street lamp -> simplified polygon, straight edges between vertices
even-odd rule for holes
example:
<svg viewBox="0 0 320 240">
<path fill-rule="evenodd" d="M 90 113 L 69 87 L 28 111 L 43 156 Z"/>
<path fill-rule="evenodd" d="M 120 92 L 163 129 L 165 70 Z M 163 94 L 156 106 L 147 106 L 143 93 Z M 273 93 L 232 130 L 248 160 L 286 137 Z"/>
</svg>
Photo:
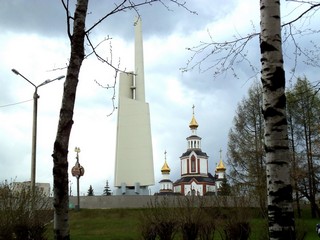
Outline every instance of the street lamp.
<svg viewBox="0 0 320 240">
<path fill-rule="evenodd" d="M 77 205 L 75 207 L 76 210 L 80 210 L 80 202 L 79 185 L 79 181 L 80 177 L 84 175 L 84 170 L 83 166 L 81 166 L 79 162 L 79 157 L 80 149 L 79 147 L 75 147 L 75 152 L 77 153 L 76 157 L 76 161 L 75 166 L 74 166 L 71 171 L 73 177 L 74 175 L 77 179 Z"/>
<path fill-rule="evenodd" d="M 35 89 L 33 96 L 33 118 L 32 139 L 32 144 L 31 165 L 31 190 L 34 195 L 35 190 L 36 168 L 36 151 L 37 131 L 37 108 L 39 95 L 37 93 L 38 88 L 52 82 L 56 80 L 60 80 L 66 76 L 62 76 L 64 75 L 58 77 L 54 79 L 49 79 L 38 85 L 36 85 L 29 80 L 15 69 L 12 69 L 12 72 L 20 76 L 32 85 Z"/>
</svg>

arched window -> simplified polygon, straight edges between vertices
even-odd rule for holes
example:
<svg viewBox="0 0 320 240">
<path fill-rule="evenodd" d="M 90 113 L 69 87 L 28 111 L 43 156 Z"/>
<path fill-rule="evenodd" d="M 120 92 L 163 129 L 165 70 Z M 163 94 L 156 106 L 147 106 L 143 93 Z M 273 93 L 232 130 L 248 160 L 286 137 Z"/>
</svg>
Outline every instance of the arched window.
<svg viewBox="0 0 320 240">
<path fill-rule="evenodd" d="M 196 159 L 194 155 L 191 157 L 191 172 L 196 172 Z"/>
</svg>

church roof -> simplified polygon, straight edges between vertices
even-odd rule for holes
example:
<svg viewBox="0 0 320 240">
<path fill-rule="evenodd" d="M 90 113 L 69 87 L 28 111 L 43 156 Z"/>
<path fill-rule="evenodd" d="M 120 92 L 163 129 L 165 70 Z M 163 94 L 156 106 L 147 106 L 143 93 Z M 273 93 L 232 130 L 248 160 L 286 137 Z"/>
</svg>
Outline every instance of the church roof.
<svg viewBox="0 0 320 240">
<path fill-rule="evenodd" d="M 200 149 L 189 149 L 184 153 L 182 154 L 180 158 L 183 157 L 188 156 L 192 153 L 190 152 L 194 152 L 197 154 L 195 155 L 206 157 L 208 157 L 208 155 Z"/>
<path fill-rule="evenodd" d="M 162 180 L 158 182 L 160 183 L 164 183 L 165 182 L 172 183 L 172 181 L 168 179 L 162 179 Z"/>
<path fill-rule="evenodd" d="M 199 183 L 208 183 L 215 184 L 215 179 L 216 181 L 215 177 L 213 177 L 209 172 L 207 177 L 201 176 L 189 176 L 183 177 L 179 179 L 175 182 L 174 181 L 174 185 L 178 185 L 182 183 L 189 183 L 194 179 Z"/>
<path fill-rule="evenodd" d="M 201 140 L 202 138 L 196 135 L 192 135 L 186 138 L 187 140 L 192 139 L 196 139 Z"/>
</svg>

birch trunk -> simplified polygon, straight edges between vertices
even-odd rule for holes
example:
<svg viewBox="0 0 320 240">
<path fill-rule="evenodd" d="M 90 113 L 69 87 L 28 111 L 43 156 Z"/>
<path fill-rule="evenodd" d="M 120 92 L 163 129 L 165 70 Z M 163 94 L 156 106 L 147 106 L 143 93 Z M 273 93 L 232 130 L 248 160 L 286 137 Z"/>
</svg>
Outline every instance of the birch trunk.
<svg viewBox="0 0 320 240">
<path fill-rule="evenodd" d="M 290 175 L 288 135 L 286 113 L 285 80 L 281 43 L 281 33 L 280 0 L 260 0 L 260 14 L 261 20 L 260 24 L 261 30 L 260 39 L 261 61 L 262 66 L 261 75 L 261 79 L 263 87 L 263 111 L 265 123 L 265 144 L 267 167 L 266 165 L 267 177 L 268 207 L 269 239 L 281 239 L 286 240 L 295 238 L 294 214 L 292 204 L 292 188 L 290 184 Z"/>
<path fill-rule="evenodd" d="M 54 239 L 59 240 L 70 240 L 68 214 L 69 203 L 68 192 L 68 151 L 70 134 L 73 123 L 73 113 L 79 74 L 81 65 L 84 58 L 85 21 L 87 12 L 88 0 L 78 0 L 75 11 L 74 18 L 73 33 L 70 38 L 71 44 L 71 51 L 70 62 L 67 71 L 67 76 L 64 84 L 64 88 L 57 133 L 54 144 L 54 148 L 52 156 L 53 158 L 54 198 Z"/>
</svg>

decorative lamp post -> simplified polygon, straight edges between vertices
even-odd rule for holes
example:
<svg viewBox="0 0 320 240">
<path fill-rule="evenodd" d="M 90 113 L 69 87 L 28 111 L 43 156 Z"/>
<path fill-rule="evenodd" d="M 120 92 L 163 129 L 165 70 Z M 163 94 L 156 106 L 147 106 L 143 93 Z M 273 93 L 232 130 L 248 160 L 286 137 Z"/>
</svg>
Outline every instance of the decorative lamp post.
<svg viewBox="0 0 320 240">
<path fill-rule="evenodd" d="M 36 172 L 36 152 L 37 132 L 37 112 L 38 100 L 39 96 L 37 93 L 38 88 L 54 81 L 59 80 L 60 80 L 66 76 L 60 76 L 54 79 L 49 79 L 38 85 L 36 85 L 20 73 L 15 69 L 12 69 L 12 72 L 20 76 L 28 82 L 33 86 L 35 90 L 33 96 L 33 117 L 32 138 L 32 143 L 31 164 L 31 190 L 33 195 L 35 192 Z"/>
<path fill-rule="evenodd" d="M 76 210 L 80 210 L 80 203 L 79 186 L 79 181 L 80 177 L 84 175 L 84 168 L 80 165 L 79 161 L 79 157 L 80 149 L 79 147 L 75 147 L 75 152 L 77 153 L 76 157 L 76 161 L 75 165 L 72 169 L 71 171 L 72 175 L 73 176 L 77 178 L 77 205 L 75 207 Z"/>
</svg>

